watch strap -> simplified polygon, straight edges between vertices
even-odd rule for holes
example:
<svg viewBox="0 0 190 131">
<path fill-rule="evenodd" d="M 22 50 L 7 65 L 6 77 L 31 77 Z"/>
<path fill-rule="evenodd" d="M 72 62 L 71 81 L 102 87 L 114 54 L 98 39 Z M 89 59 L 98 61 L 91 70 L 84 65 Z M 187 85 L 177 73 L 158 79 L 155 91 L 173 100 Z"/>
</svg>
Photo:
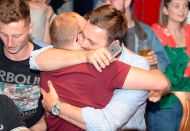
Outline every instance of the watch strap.
<svg viewBox="0 0 190 131">
<path fill-rule="evenodd" d="M 60 101 L 59 100 L 55 106 L 59 109 L 60 109 L 62 102 Z"/>
</svg>

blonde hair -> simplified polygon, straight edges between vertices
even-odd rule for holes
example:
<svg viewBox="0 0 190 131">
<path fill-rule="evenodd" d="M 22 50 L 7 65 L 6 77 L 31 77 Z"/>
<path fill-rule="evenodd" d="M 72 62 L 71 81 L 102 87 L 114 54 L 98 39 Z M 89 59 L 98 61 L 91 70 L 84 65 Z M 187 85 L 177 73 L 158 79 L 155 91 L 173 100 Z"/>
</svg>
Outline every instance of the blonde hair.
<svg viewBox="0 0 190 131">
<path fill-rule="evenodd" d="M 52 43 L 55 48 L 65 48 L 69 46 L 72 46 L 74 41 L 76 38 L 78 34 L 82 29 L 80 28 L 78 18 L 77 19 L 76 15 L 80 15 L 74 12 L 66 12 L 59 15 L 54 18 L 50 27 L 50 36 Z"/>
<path fill-rule="evenodd" d="M 168 8 L 168 4 L 173 0 L 162 0 L 160 5 L 159 14 L 159 21 L 158 22 L 160 26 L 165 27 L 168 25 L 168 16 L 164 14 L 163 9 L 164 7 Z M 181 23 L 181 27 L 182 27 L 186 26 L 186 22 L 187 18 Z"/>
</svg>

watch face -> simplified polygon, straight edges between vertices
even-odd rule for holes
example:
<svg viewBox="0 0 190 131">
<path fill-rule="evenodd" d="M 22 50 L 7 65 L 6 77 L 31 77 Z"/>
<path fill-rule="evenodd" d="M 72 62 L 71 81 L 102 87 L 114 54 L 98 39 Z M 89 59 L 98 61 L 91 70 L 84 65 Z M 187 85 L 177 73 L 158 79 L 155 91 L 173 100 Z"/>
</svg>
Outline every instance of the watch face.
<svg viewBox="0 0 190 131">
<path fill-rule="evenodd" d="M 55 115 L 59 115 L 60 111 L 57 107 L 53 107 L 52 110 L 52 114 Z"/>
</svg>

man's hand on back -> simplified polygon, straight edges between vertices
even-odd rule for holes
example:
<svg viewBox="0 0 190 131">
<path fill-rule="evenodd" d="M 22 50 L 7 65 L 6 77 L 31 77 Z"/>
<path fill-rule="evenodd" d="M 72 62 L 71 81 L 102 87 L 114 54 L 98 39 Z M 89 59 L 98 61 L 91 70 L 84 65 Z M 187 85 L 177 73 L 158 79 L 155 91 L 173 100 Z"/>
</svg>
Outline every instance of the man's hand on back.
<svg viewBox="0 0 190 131">
<path fill-rule="evenodd" d="M 103 71 L 100 69 L 102 68 L 106 68 L 106 66 L 109 66 L 111 62 L 112 63 L 114 61 L 116 61 L 116 58 L 112 58 L 112 57 L 109 51 L 105 48 L 97 48 L 99 49 L 91 50 L 90 50 L 87 56 L 87 62 L 93 64 L 98 71 L 101 72 Z M 101 68 L 100 67 L 101 65 Z"/>
<path fill-rule="evenodd" d="M 49 81 L 47 82 L 49 89 L 49 93 L 46 93 L 41 87 L 41 92 L 43 96 L 43 100 L 42 101 L 43 107 L 47 112 L 51 112 L 51 111 L 54 105 L 55 106 L 59 100 L 59 98 L 53 86 L 51 81 Z"/>
</svg>

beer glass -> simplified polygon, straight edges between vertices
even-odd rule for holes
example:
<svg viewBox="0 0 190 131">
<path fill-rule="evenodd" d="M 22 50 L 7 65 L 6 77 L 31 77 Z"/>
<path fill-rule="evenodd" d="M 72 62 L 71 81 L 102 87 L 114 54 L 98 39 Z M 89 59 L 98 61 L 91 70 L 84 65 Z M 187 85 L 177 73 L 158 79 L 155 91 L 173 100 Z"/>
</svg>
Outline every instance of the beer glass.
<svg viewBox="0 0 190 131">
<path fill-rule="evenodd" d="M 148 57 L 147 53 L 148 55 L 148 52 L 150 52 L 152 48 L 152 41 L 146 40 L 143 41 L 139 40 L 139 55 L 144 57 Z"/>
</svg>

